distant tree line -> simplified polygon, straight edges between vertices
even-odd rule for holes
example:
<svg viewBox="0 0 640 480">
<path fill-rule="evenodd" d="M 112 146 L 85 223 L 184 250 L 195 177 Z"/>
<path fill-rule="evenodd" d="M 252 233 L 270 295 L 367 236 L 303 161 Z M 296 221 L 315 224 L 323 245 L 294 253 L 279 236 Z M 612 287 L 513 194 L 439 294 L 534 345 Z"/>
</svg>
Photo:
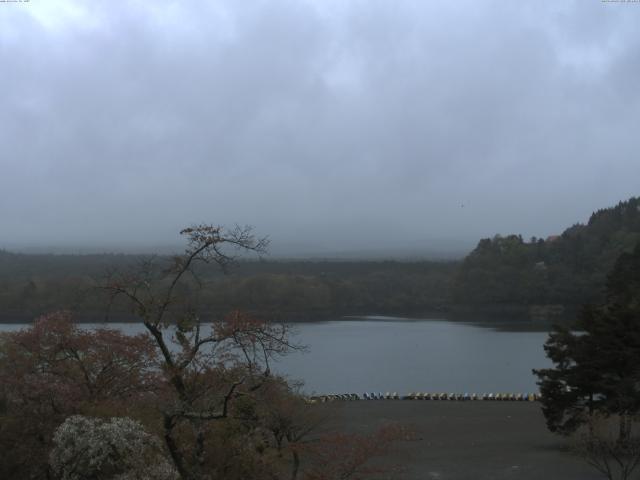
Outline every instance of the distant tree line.
<svg viewBox="0 0 640 480">
<path fill-rule="evenodd" d="M 203 310 L 213 314 L 239 309 L 271 318 L 304 320 L 339 315 L 380 314 L 418 314 L 444 310 L 450 303 L 451 282 L 457 262 L 416 261 L 412 262 L 388 261 L 307 261 L 264 260 L 260 261 L 239 261 L 227 276 L 208 266 L 198 266 L 198 280 L 205 283 L 201 289 L 193 278 L 181 288 L 196 292 Z M 46 312 L 62 308 L 77 312 L 82 319 L 102 320 L 106 307 L 104 295 L 96 288 L 107 271 L 145 264 L 150 268 L 159 268 L 168 257 L 149 257 L 133 255 L 28 255 L 0 252 L 0 319 L 7 321 L 18 318 L 29 319 Z M 117 301 L 109 310 L 110 319 L 121 319 L 128 311 Z"/>
</svg>

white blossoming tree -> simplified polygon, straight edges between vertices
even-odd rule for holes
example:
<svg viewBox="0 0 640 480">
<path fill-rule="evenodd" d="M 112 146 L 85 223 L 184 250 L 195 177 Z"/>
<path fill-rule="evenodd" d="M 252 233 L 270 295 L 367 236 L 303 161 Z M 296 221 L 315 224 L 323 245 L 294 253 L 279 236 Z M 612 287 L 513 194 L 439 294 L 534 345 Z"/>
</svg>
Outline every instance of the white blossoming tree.
<svg viewBox="0 0 640 480">
<path fill-rule="evenodd" d="M 95 418 L 76 415 L 68 418 L 56 431 L 54 438 L 54 446 L 50 454 L 50 466 L 55 477 L 64 480 L 79 480 L 89 478 L 99 480 L 130 480 L 142 478 L 152 480 L 174 480 L 179 478 L 177 473 L 163 453 L 160 439 L 146 432 L 140 423 L 129 418 L 112 418 L 107 421 Z"/>
</svg>

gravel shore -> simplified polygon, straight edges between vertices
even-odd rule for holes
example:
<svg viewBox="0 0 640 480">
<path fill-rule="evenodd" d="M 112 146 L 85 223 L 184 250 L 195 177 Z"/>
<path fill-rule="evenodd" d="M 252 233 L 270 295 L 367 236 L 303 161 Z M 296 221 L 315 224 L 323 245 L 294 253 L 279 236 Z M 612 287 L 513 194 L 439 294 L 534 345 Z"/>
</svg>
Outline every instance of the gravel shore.
<svg viewBox="0 0 640 480">
<path fill-rule="evenodd" d="M 354 432 L 371 431 L 384 424 L 394 422 L 410 426 L 417 432 L 416 439 L 398 443 L 385 461 L 407 468 L 401 476 L 386 477 L 410 480 L 490 480 L 497 479 L 540 480 L 595 480 L 603 478 L 599 473 L 569 451 L 567 440 L 547 432 L 539 403 L 516 402 L 375 400 L 369 401 L 339 402 L 337 421 L 341 427 Z"/>
</svg>

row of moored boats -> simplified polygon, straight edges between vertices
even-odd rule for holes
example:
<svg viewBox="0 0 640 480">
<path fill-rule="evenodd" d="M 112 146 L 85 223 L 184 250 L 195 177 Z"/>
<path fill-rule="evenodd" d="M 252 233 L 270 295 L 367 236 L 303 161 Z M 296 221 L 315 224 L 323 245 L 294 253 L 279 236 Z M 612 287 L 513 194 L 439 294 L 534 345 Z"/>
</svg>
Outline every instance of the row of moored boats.
<svg viewBox="0 0 640 480">
<path fill-rule="evenodd" d="M 428 400 L 451 401 L 528 401 L 533 402 L 539 400 L 540 395 L 536 393 L 484 393 L 480 394 L 472 393 L 433 393 L 413 392 L 406 395 L 400 395 L 395 392 L 378 393 L 372 392 L 370 393 L 365 393 L 361 396 L 356 393 L 323 395 L 309 397 L 310 403 L 325 402 L 341 400 L 351 401 L 356 400 Z"/>
</svg>

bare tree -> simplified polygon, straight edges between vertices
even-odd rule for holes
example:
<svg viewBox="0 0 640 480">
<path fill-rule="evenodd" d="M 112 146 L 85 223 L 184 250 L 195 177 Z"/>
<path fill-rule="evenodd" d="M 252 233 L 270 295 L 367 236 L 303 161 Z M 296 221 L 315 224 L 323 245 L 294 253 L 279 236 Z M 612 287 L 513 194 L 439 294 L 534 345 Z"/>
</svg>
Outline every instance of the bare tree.
<svg viewBox="0 0 640 480">
<path fill-rule="evenodd" d="M 589 464 L 604 475 L 610 480 L 629 480 L 640 463 L 640 435 L 634 429 L 634 423 L 637 428 L 637 419 L 632 418 L 618 419 L 594 415 L 589 421 L 587 432 L 579 435 L 574 445 L 575 452 Z M 627 435 L 621 436 L 619 432 L 619 426 L 622 422 L 629 425 Z"/>
<path fill-rule="evenodd" d="M 211 422 L 229 417 L 236 399 L 242 396 L 250 396 L 265 383 L 270 376 L 269 362 L 272 357 L 284 354 L 297 347 L 290 342 L 286 325 L 274 324 L 237 312 L 210 321 L 205 324 L 202 320 L 192 291 L 207 287 L 198 274 L 198 264 L 214 264 L 226 272 L 239 253 L 246 252 L 263 253 L 268 243 L 267 238 L 255 238 L 250 227 L 239 227 L 229 230 L 214 225 L 198 225 L 179 232 L 187 238 L 188 245 L 183 255 L 175 256 L 165 268 L 159 268 L 157 259 L 150 259 L 129 272 L 111 272 L 104 286 L 112 301 L 122 297 L 153 338 L 161 356 L 162 369 L 166 383 L 166 393 L 161 402 L 165 443 L 177 470 L 184 479 L 206 478 L 207 451 L 206 442 L 207 425 Z"/>
</svg>

